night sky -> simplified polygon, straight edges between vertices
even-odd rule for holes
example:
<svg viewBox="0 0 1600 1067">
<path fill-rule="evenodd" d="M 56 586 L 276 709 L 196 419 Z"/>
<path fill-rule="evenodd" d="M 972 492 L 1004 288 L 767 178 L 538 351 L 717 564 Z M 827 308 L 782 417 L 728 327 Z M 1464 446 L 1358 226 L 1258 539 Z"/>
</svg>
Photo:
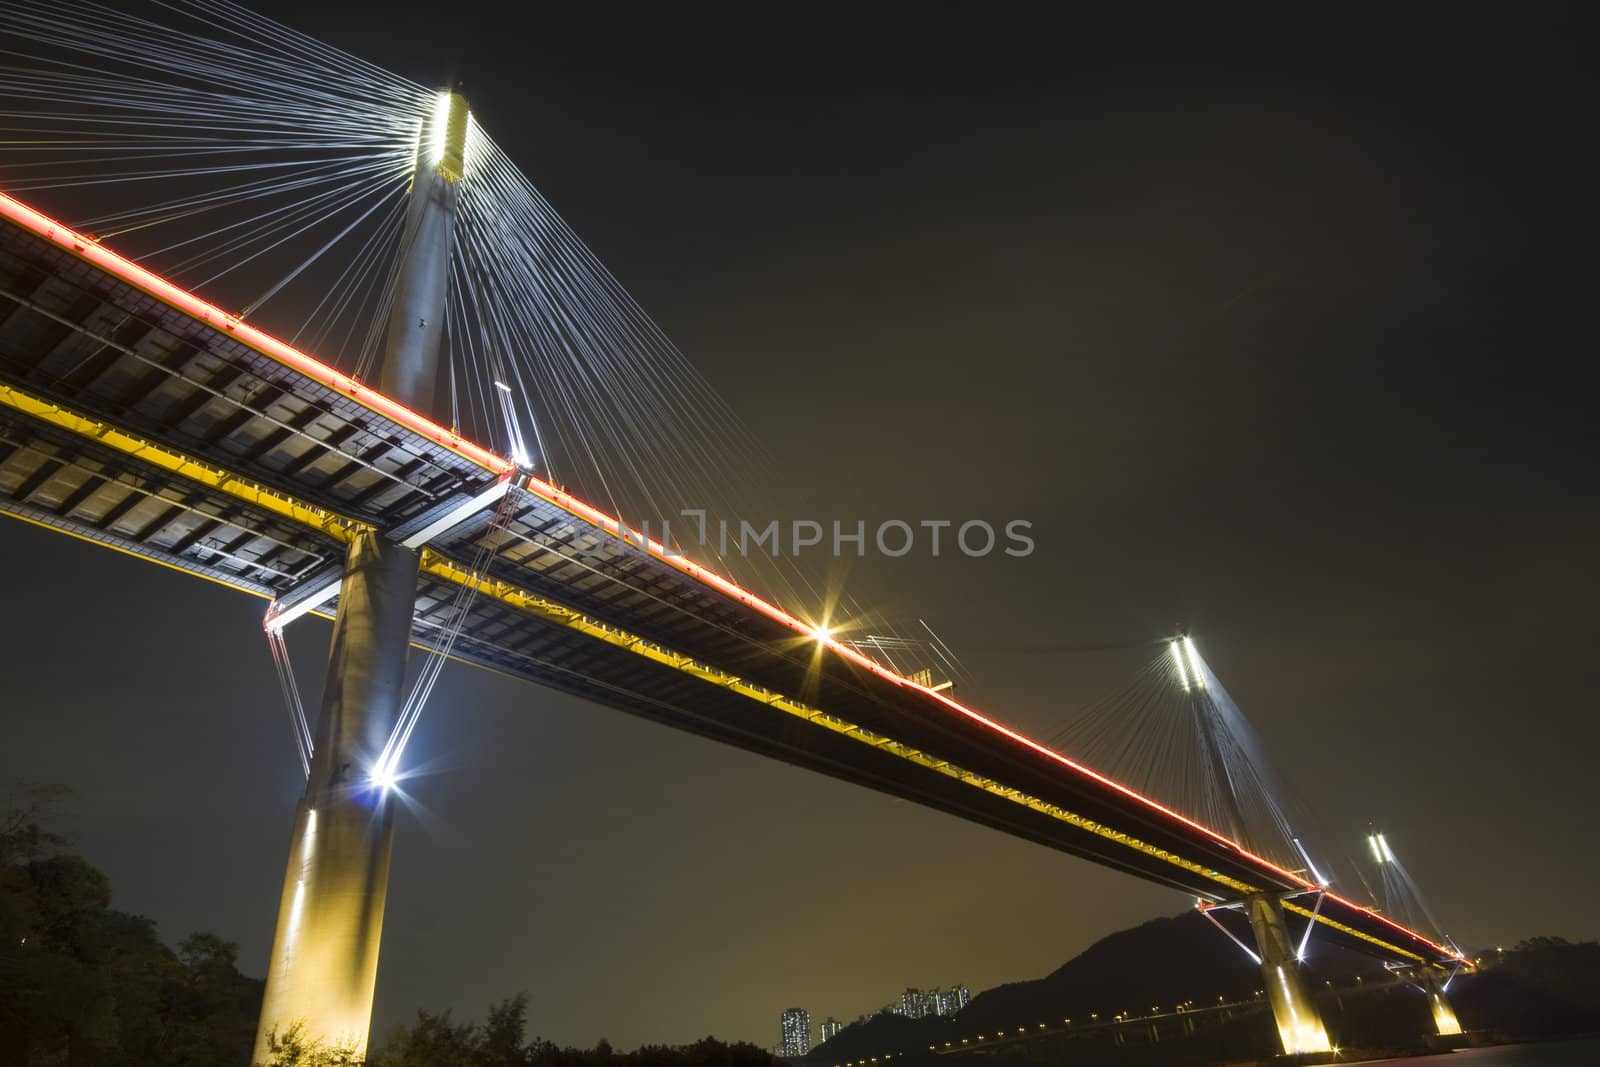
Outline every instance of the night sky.
<svg viewBox="0 0 1600 1067">
<path fill-rule="evenodd" d="M 978 677 L 971 699 L 1000 718 L 1045 735 L 1128 676 L 1163 636 L 1186 625 L 1297 786 L 1352 845 L 1378 819 L 1454 937 L 1469 949 L 1538 934 L 1592 937 L 1600 856 L 1594 822 L 1596 543 L 1594 395 L 1579 367 L 1594 358 L 1594 82 L 1581 71 L 1576 20 L 1557 7 L 1126 8 L 1040 22 L 1035 8 L 703 7 L 404 3 L 366 11 L 272 3 L 261 10 L 426 84 L 461 77 L 482 123 L 767 443 L 790 519 L 1029 518 L 1039 547 L 1032 557 L 866 559 L 836 579 L 861 600 L 934 624 Z M 1187 904 L 1177 895 L 939 814 L 537 689 L 452 665 L 408 752 L 436 772 L 409 782 L 389 902 L 374 1036 L 421 1005 L 475 1016 L 490 999 L 528 990 L 532 1029 L 562 1043 L 688 1041 L 708 1033 L 772 1044 L 783 1007 L 853 1019 L 913 985 L 989 985 L 1045 973 L 1104 933 Z M 264 973 L 294 802 L 301 788 L 255 600 L 9 521 L 0 651 L 7 693 L 0 781 L 66 782 L 78 790 L 70 822 L 82 851 L 111 874 L 120 907 L 152 916 L 171 940 L 200 927 L 241 942 L 243 968 Z M 309 621 L 288 635 L 310 697 L 329 627 Z"/>
</svg>

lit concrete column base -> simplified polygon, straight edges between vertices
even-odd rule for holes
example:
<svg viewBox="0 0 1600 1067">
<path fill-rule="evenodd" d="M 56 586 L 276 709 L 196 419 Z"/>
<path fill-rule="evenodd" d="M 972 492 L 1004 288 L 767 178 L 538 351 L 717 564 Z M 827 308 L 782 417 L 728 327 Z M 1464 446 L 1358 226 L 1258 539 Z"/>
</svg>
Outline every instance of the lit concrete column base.
<svg viewBox="0 0 1600 1067">
<path fill-rule="evenodd" d="M 252 1065 L 269 1063 L 271 1035 L 282 1038 L 294 1031 L 298 1041 L 348 1053 L 355 1063 L 364 1059 L 368 1040 L 393 837 L 393 805 L 385 798 L 374 801 L 351 797 L 318 808 L 305 799 L 298 804 L 290 864 L 286 875 Z"/>
<path fill-rule="evenodd" d="M 1331 1051 L 1331 1044 L 1316 1008 L 1306 991 L 1299 975 L 1297 956 L 1288 936 L 1281 907 L 1276 897 L 1266 894 L 1254 894 L 1245 900 L 1261 963 L 1264 983 L 1285 1054 L 1293 1055 Z"/>
<path fill-rule="evenodd" d="M 1422 969 L 1422 984 L 1427 996 L 1436 1034 L 1441 1037 L 1450 1037 L 1463 1034 L 1463 1030 L 1447 997 L 1445 987 L 1445 978 L 1437 967 L 1427 966 Z"/>
</svg>

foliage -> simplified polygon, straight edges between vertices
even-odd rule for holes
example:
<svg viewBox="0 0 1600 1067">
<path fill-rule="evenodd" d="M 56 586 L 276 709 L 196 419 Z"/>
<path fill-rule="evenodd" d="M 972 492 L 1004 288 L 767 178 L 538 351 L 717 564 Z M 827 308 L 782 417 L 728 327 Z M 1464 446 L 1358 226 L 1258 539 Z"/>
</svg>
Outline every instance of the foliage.
<svg viewBox="0 0 1600 1067">
<path fill-rule="evenodd" d="M 281 1033 L 274 1027 L 267 1035 L 268 1060 L 259 1067 L 361 1067 L 362 1061 L 353 1042 L 329 1043 L 323 1039 L 310 1037 L 304 1033 L 305 1022 L 301 1019 L 289 1026 Z"/>
<path fill-rule="evenodd" d="M 73 1064 L 219 1067 L 249 1063 L 264 984 L 237 972 L 238 946 L 212 933 L 194 932 L 172 948 L 162 942 L 152 921 L 112 909 L 109 878 L 70 850 L 64 837 L 43 828 L 51 809 L 65 798 L 64 788 L 32 789 L 0 815 L 0 1063 L 8 1067 L 68 1067 Z M 412 1025 L 397 1027 L 369 1067 L 769 1067 L 776 1062 L 764 1051 L 747 1044 L 726 1045 L 711 1038 L 680 1048 L 651 1046 L 619 1054 L 604 1039 L 593 1049 L 563 1048 L 539 1038 L 527 1040 L 528 997 L 519 995 L 491 1005 L 483 1022 L 456 1023 L 449 1012 L 418 1011 Z M 361 1067 L 356 1048 L 311 1038 L 298 1023 L 269 1035 L 266 1067 Z"/>
<path fill-rule="evenodd" d="M 212 1065 L 247 1062 L 261 995 L 261 982 L 239 975 L 234 965 L 238 947 L 212 934 L 198 933 L 183 940 L 176 951 L 161 942 L 152 921 L 111 909 L 111 885 L 104 874 L 68 850 L 64 839 L 41 828 L 41 817 L 63 797 L 64 789 L 35 789 L 0 818 L 0 1063 L 14 1065 L 92 1063 L 109 1067 L 120 1064 Z"/>
<path fill-rule="evenodd" d="M 710 1037 L 683 1047 L 649 1045 L 630 1052 L 618 1052 L 603 1037 L 592 1050 L 558 1046 L 541 1038 L 525 1039 L 528 997 L 521 994 L 490 1006 L 485 1023 L 454 1023 L 448 1011 L 438 1014 L 419 1010 L 413 1024 L 394 1029 L 383 1047 L 370 1061 L 370 1067 L 771 1067 L 778 1062 L 764 1050 L 747 1043 L 726 1044 Z"/>
<path fill-rule="evenodd" d="M 1519 942 L 1512 949 L 1512 953 L 1521 953 L 1536 952 L 1542 950 L 1563 948 L 1572 944 L 1566 938 L 1558 936 L 1538 935 Z"/>
<path fill-rule="evenodd" d="M 373 1058 L 373 1063 L 388 1067 L 465 1067 L 485 1061 L 485 1030 L 473 1024 L 453 1024 L 449 1010 L 436 1014 L 419 1008 L 413 1025 L 396 1027 L 381 1055 Z M 512 1057 L 503 1061 L 509 1064 L 523 1063 L 520 1028 L 510 1049 L 504 1051 Z"/>
</svg>

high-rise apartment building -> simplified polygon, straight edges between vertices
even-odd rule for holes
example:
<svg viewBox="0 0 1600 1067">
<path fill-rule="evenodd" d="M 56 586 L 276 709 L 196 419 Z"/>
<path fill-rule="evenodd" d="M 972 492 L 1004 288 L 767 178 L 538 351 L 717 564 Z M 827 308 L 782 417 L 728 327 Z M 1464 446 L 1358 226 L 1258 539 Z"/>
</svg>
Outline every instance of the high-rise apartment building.
<svg viewBox="0 0 1600 1067">
<path fill-rule="evenodd" d="M 801 1008 L 790 1008 L 783 1012 L 781 1018 L 781 1046 L 783 1056 L 805 1056 L 810 1050 L 810 1019 L 808 1011 Z"/>
</svg>

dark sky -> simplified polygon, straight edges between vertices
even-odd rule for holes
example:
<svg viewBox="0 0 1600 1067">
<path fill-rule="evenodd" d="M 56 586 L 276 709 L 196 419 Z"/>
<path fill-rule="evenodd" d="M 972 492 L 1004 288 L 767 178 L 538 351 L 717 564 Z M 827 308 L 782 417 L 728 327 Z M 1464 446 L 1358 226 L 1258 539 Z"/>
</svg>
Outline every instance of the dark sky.
<svg viewBox="0 0 1600 1067">
<path fill-rule="evenodd" d="M 1152 641 L 1186 624 L 1298 787 L 1351 842 L 1378 818 L 1458 940 L 1475 947 L 1541 933 L 1592 937 L 1600 851 L 1594 824 L 1596 542 L 1594 394 L 1578 367 L 1593 358 L 1594 125 L 1577 21 L 1559 6 L 1125 7 L 1040 21 L 1043 7 L 398 4 L 369 9 L 271 3 L 265 11 L 425 83 L 465 76 L 478 118 L 770 446 L 794 518 L 1030 518 L 1039 547 L 1031 558 L 866 560 L 848 575 L 852 593 L 936 625 L 977 674 L 982 707 L 1042 734 L 1121 680 L 1142 655 L 1073 650 Z M 995 983 L 1044 973 L 1106 931 L 1185 906 L 1183 898 L 932 812 L 548 693 L 452 666 L 409 751 L 431 762 L 399 835 L 378 995 L 379 1027 L 426 1005 L 476 1014 L 489 999 L 527 989 L 534 1029 L 561 1042 L 687 1041 L 708 1032 L 772 1044 L 783 1007 L 854 1018 L 911 985 Z M 0 779 L 70 782 L 81 848 L 112 874 L 120 906 L 153 916 L 169 937 L 206 927 L 242 943 L 244 967 L 264 971 L 298 775 L 254 600 L 9 522 L 0 527 L 10 575 L 0 633 L 8 706 Z M 315 686 L 328 627 L 316 621 L 290 633 L 308 690 Z"/>
</svg>

